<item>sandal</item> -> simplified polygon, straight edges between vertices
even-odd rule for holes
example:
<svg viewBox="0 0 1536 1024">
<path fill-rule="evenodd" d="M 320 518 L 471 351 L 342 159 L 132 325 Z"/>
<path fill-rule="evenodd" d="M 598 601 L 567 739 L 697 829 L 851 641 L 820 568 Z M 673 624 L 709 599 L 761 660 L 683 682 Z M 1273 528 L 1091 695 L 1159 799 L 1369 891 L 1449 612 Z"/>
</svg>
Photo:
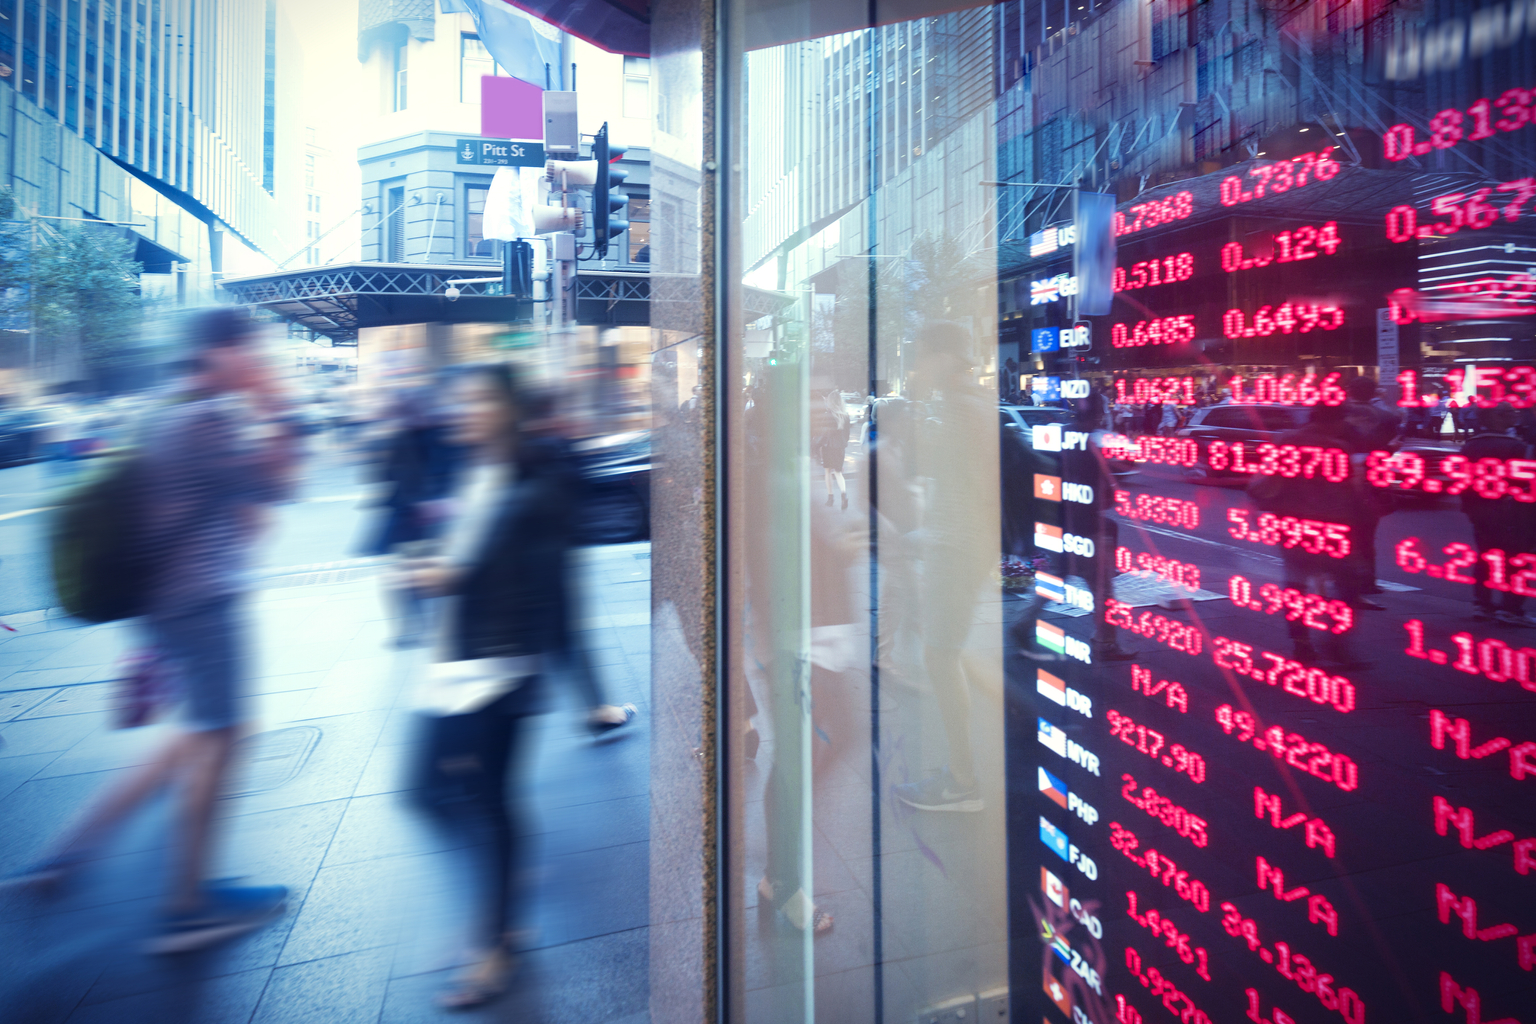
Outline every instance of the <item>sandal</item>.
<svg viewBox="0 0 1536 1024">
<path fill-rule="evenodd" d="M 450 1010 L 467 1010 L 485 1005 L 505 994 L 517 960 L 504 947 L 492 951 L 477 963 L 466 968 L 452 979 L 438 994 L 436 1001 L 440 1008 Z"/>
<path fill-rule="evenodd" d="M 758 907 L 760 912 L 776 909 L 778 917 L 789 925 L 802 932 L 806 931 L 806 923 L 810 924 L 813 936 L 820 937 L 830 932 L 834 924 L 834 916 L 814 904 L 800 889 L 781 907 L 773 908 L 775 896 L 772 884 L 765 877 L 759 881 L 757 888 L 759 898 Z"/>
<path fill-rule="evenodd" d="M 638 715 L 638 708 L 632 703 L 627 703 L 617 707 L 625 716 L 622 721 L 596 721 L 589 718 L 587 724 L 588 730 L 596 737 L 602 737 L 610 734 L 615 730 L 620 729 L 632 723 Z"/>
</svg>

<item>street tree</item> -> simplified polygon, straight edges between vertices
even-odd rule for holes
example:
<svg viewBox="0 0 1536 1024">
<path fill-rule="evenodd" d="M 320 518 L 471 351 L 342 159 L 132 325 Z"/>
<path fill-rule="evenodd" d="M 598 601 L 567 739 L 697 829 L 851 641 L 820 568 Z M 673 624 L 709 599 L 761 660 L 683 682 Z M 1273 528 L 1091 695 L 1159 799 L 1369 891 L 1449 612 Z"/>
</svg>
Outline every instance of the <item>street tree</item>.
<svg viewBox="0 0 1536 1024">
<path fill-rule="evenodd" d="M 21 301 L 39 340 L 56 346 L 78 345 L 83 367 L 94 386 L 105 386 L 122 368 L 139 338 L 143 311 L 138 287 L 142 265 L 133 260 L 133 242 L 104 228 L 84 225 L 60 228 L 46 227 L 36 228 L 20 281 L 22 288 Z"/>
</svg>

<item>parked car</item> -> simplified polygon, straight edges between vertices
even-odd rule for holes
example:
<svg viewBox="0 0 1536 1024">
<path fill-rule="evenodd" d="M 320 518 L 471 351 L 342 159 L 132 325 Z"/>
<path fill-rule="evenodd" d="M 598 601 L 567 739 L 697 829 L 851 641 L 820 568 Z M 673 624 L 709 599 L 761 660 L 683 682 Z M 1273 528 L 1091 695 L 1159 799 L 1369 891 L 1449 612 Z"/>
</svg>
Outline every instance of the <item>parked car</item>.
<svg viewBox="0 0 1536 1024">
<path fill-rule="evenodd" d="M 1397 457 L 1392 462 L 1402 470 L 1391 475 L 1394 482 L 1388 489 L 1398 502 L 1410 504 L 1433 503 L 1443 497 L 1453 482 L 1442 467 L 1446 457 L 1460 455 L 1462 443 L 1440 438 L 1407 437 L 1392 449 Z M 1411 484 L 1417 473 L 1408 471 L 1411 464 L 1422 471 L 1423 479 Z M 1400 456 L 1417 456 L 1422 462 L 1410 463 Z M 1437 482 L 1426 488 L 1426 481 Z"/>
<path fill-rule="evenodd" d="M 578 542 L 584 544 L 611 544 L 643 540 L 649 536 L 651 437 L 649 431 L 634 431 L 585 439 L 574 444 L 585 484 L 576 532 Z"/>
<path fill-rule="evenodd" d="M 1175 432 L 1174 436 L 1195 439 L 1201 449 L 1197 466 L 1191 470 L 1191 476 L 1211 478 L 1237 476 L 1230 468 L 1218 470 L 1210 468 L 1209 447 L 1212 442 L 1234 443 L 1241 442 L 1250 448 L 1262 443 L 1274 443 L 1280 435 L 1304 425 L 1310 412 L 1309 407 L 1273 404 L 1211 405 L 1195 410 L 1186 425 Z"/>
<path fill-rule="evenodd" d="M 35 409 L 0 409 L 0 466 L 11 466 L 24 464 L 44 456 L 44 443 L 48 424 L 45 416 Z"/>
<path fill-rule="evenodd" d="M 1000 426 L 1016 425 L 1024 431 L 1027 437 L 1032 426 L 1053 423 L 1065 424 L 1071 421 L 1073 414 L 1071 410 L 1049 406 L 1030 406 L 1003 404 L 999 406 L 1000 418 Z"/>
</svg>

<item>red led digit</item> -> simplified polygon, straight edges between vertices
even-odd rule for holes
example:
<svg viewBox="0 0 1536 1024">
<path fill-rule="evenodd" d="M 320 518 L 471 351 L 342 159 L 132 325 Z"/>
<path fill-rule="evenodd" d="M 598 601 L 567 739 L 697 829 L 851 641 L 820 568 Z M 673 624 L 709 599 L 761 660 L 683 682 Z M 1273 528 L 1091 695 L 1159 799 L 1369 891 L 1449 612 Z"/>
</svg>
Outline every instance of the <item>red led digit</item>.
<svg viewBox="0 0 1536 1024">
<path fill-rule="evenodd" d="M 1299 547 L 1311 554 L 1323 554 L 1342 559 L 1347 557 L 1351 549 L 1348 525 L 1266 513 L 1258 514 L 1256 525 L 1249 523 L 1250 509 L 1228 508 L 1228 518 L 1233 524 L 1227 532 L 1236 539 L 1272 546 Z M 1234 462 L 1234 469 L 1240 469 Z"/>
<path fill-rule="evenodd" d="M 1512 132 L 1520 129 L 1531 120 L 1529 108 L 1531 94 L 1530 90 L 1515 88 L 1506 91 L 1495 100 L 1480 97 L 1467 107 L 1465 113 L 1455 108 L 1440 110 L 1428 120 L 1428 138 L 1419 139 L 1413 126 L 1408 124 L 1392 125 L 1383 135 L 1383 154 L 1386 160 L 1395 162 L 1414 157 L 1422 157 L 1437 149 L 1450 149 L 1464 141 L 1480 141 L 1494 136 L 1497 132 Z M 1506 115 L 1494 121 L 1492 107 Z"/>
<path fill-rule="evenodd" d="M 1536 668 L 1536 649 L 1529 647 L 1515 649 L 1499 638 L 1478 639 L 1470 632 L 1458 632 L 1449 637 L 1454 649 L 1450 651 L 1427 647 L 1425 625 L 1421 619 L 1410 619 L 1402 623 L 1410 638 L 1404 654 L 1442 666 L 1447 666 L 1467 675 L 1482 676 L 1496 683 L 1515 681 L 1524 689 L 1536 692 L 1536 679 L 1532 675 Z"/>
<path fill-rule="evenodd" d="M 1123 774 L 1121 794 L 1123 798 L 1190 841 L 1198 848 L 1203 848 L 1209 844 L 1206 821 L 1166 797 L 1159 795 L 1153 787 L 1143 787 L 1138 794 L 1136 780 L 1130 774 Z"/>
<path fill-rule="evenodd" d="M 1110 708 L 1105 715 L 1111 727 L 1111 736 L 1117 738 L 1178 773 L 1186 775 L 1195 783 L 1204 783 L 1206 776 L 1206 762 L 1202 756 L 1177 743 L 1167 746 L 1167 753 L 1160 753 L 1164 747 L 1166 738 L 1160 733 Z"/>
<path fill-rule="evenodd" d="M 1145 435 L 1133 438 L 1117 434 L 1106 434 L 1100 443 L 1105 458 L 1115 461 L 1162 464 L 1187 467 L 1192 467 L 1197 464 L 1199 456 L 1198 442 L 1187 438 L 1167 438 L 1154 435 Z"/>
<path fill-rule="evenodd" d="M 1136 836 L 1117 822 L 1110 822 L 1111 846 L 1122 853 L 1139 867 L 1147 869 L 1153 879 L 1174 890 L 1177 895 L 1203 913 L 1209 911 L 1210 901 L 1209 890 L 1202 881 L 1190 878 L 1188 870 L 1181 870 L 1173 859 L 1152 849 L 1148 849 L 1144 854 L 1136 853 L 1141 843 Z"/>
<path fill-rule="evenodd" d="M 1117 402 L 1136 404 L 1160 404 L 1170 402 L 1182 404 L 1193 404 L 1195 400 L 1195 379 L 1187 376 L 1157 377 L 1132 377 L 1118 376 L 1113 380 Z"/>
<path fill-rule="evenodd" d="M 1259 164 L 1249 168 L 1246 177 L 1234 176 L 1225 177 L 1220 184 L 1220 202 L 1225 206 L 1232 206 L 1263 198 L 1267 192 L 1279 193 L 1304 186 L 1310 182 L 1331 180 L 1342 167 L 1331 155 L 1334 147 L 1326 147 L 1319 151 L 1302 154 L 1289 161 Z"/>
<path fill-rule="evenodd" d="M 1285 692 L 1320 705 L 1327 704 L 1341 713 L 1348 713 L 1356 708 L 1356 687 L 1345 677 L 1331 675 L 1322 669 L 1307 666 L 1269 651 L 1257 652 L 1260 658 L 1270 663 L 1270 669 L 1255 667 L 1253 647 L 1221 637 L 1214 637 L 1214 660 L 1218 666 L 1279 688 Z M 1245 743 L 1252 735 L 1252 728 L 1240 737 Z M 1235 721 L 1241 728 L 1244 713 L 1239 713 Z M 1230 735 L 1230 722 L 1222 722 Z M 1218 721 L 1222 721 L 1222 712 L 1218 709 Z"/>
<path fill-rule="evenodd" d="M 1300 378 L 1294 374 L 1265 374 L 1246 377 L 1237 374 L 1229 380 L 1232 404 L 1278 404 L 1308 406 L 1322 405 L 1335 406 L 1343 404 L 1348 397 L 1340 384 L 1341 373 L 1330 372 L 1318 383 L 1315 370 L 1308 369 Z"/>
<path fill-rule="evenodd" d="M 1117 292 L 1185 281 L 1194 275 L 1194 258 L 1192 253 L 1184 252 L 1177 255 L 1140 261 L 1127 267 L 1116 267 L 1113 279 L 1113 290 Z"/>
<path fill-rule="evenodd" d="M 1293 588 L 1282 588 L 1273 584 L 1265 584 L 1258 590 L 1261 600 L 1255 600 L 1252 583 L 1245 577 L 1238 575 L 1229 578 L 1229 596 L 1235 607 L 1271 615 L 1283 610 L 1288 621 L 1302 621 L 1310 628 L 1341 634 L 1353 626 L 1353 612 L 1347 603 L 1300 591 Z"/>
<path fill-rule="evenodd" d="M 1272 726 L 1250 742 L 1254 749 L 1265 752 L 1304 773 L 1334 785 L 1347 792 L 1357 789 L 1359 784 L 1358 765 L 1345 755 L 1331 751 L 1323 744 L 1308 741 L 1305 736 L 1295 732 L 1287 733 L 1278 726 Z M 1230 705 L 1223 705 L 1216 710 L 1217 721 L 1229 735 L 1237 725 L 1248 726 L 1243 731 L 1252 734 L 1252 716 L 1244 712 L 1235 712 Z M 1306 690 L 1292 691 L 1306 697 Z M 1248 742 L 1239 735 L 1240 742 Z M 1240 716 L 1246 716 L 1246 721 L 1240 720 Z"/>
<path fill-rule="evenodd" d="M 1233 903 L 1220 904 L 1224 913 L 1223 928 L 1231 937 L 1244 939 L 1249 947 L 1264 963 L 1272 965 L 1280 975 L 1293 983 L 1304 992 L 1314 996 L 1326 1009 L 1339 1013 L 1348 1024 L 1363 1024 L 1365 1013 L 1364 1004 L 1353 990 L 1345 987 L 1335 987 L 1333 975 L 1320 973 L 1309 957 L 1298 953 L 1287 942 L 1275 942 L 1273 950 L 1264 946 L 1258 935 L 1258 925 L 1252 918 L 1245 918 Z M 1248 1016 L 1261 1024 L 1271 1024 L 1259 1015 L 1260 1002 L 1257 989 L 1246 989 L 1249 1005 Z M 1291 1023 L 1291 1018 L 1275 1006 L 1271 1011 L 1274 1024 L 1281 1024 L 1282 1019 Z"/>
<path fill-rule="evenodd" d="M 1193 655 L 1201 654 L 1203 646 L 1203 636 L 1198 629 L 1151 612 L 1146 612 L 1133 616 L 1131 606 L 1112 598 L 1105 600 L 1106 622 L 1145 637 L 1155 639 L 1173 649 Z"/>
<path fill-rule="evenodd" d="M 1133 324 L 1117 323 L 1111 327 L 1111 343 L 1114 348 L 1141 347 L 1151 345 L 1174 345 L 1187 343 L 1194 340 L 1196 329 L 1193 315 L 1178 315 L 1156 319 L 1139 321 Z"/>
<path fill-rule="evenodd" d="M 1336 221 L 1328 221 L 1321 225 L 1305 225 L 1277 233 L 1271 237 L 1271 247 L 1274 251 L 1248 255 L 1242 242 L 1226 243 L 1219 252 L 1223 271 L 1230 273 L 1267 266 L 1273 263 L 1285 263 L 1315 258 L 1320 254 L 1333 255 L 1338 251 L 1341 242 Z"/>
<path fill-rule="evenodd" d="M 1336 306 L 1288 301 L 1277 307 L 1266 305 L 1260 307 L 1250 315 L 1237 308 L 1229 309 L 1223 316 L 1223 335 L 1230 339 L 1250 337 L 1268 337 L 1278 333 L 1287 335 L 1293 333 L 1304 334 L 1316 330 L 1333 331 L 1344 324 L 1344 310 Z"/>
<path fill-rule="evenodd" d="M 1191 216 L 1194 209 L 1194 193 L 1185 191 L 1160 200 L 1154 200 L 1133 205 L 1123 212 L 1117 212 L 1114 217 L 1114 230 L 1118 237 L 1155 227 Z"/>
<path fill-rule="evenodd" d="M 1395 243 L 1452 235 L 1464 229 L 1482 230 L 1492 226 L 1500 220 L 1515 222 L 1520 218 L 1523 208 L 1536 193 L 1536 179 L 1522 178 L 1479 189 L 1470 194 L 1459 192 L 1442 194 L 1429 201 L 1429 212 L 1443 220 L 1431 220 L 1422 216 L 1417 208 L 1407 205 L 1393 206 L 1385 216 L 1385 233 L 1388 240 Z M 1509 194 L 1512 200 L 1501 207 L 1490 200 L 1495 192 Z"/>
<path fill-rule="evenodd" d="M 1213 461 L 1220 457 L 1223 469 L 1228 464 L 1239 471 L 1243 469 L 1262 475 L 1292 478 L 1299 476 L 1307 479 L 1322 478 L 1334 483 L 1348 480 L 1351 471 L 1349 453 L 1342 449 L 1261 443 L 1252 450 L 1256 460 L 1251 462 L 1247 458 L 1248 448 L 1240 441 L 1224 447 L 1220 456 L 1211 455 L 1213 469 L 1218 468 Z"/>
<path fill-rule="evenodd" d="M 1194 502 L 1142 493 L 1135 494 L 1134 501 L 1129 491 L 1115 490 L 1116 513 L 1126 518 L 1194 529 L 1199 528 L 1199 508 Z"/>
<path fill-rule="evenodd" d="M 1476 584 L 1476 578 L 1460 571 L 1473 565 L 1479 558 L 1488 565 L 1488 579 L 1485 585 L 1494 590 L 1509 591 L 1525 596 L 1536 596 L 1536 554 L 1521 553 L 1511 556 L 1501 549 L 1486 549 L 1480 553 L 1465 543 L 1447 544 L 1440 550 L 1448 559 L 1443 565 L 1432 563 L 1419 548 L 1420 540 L 1410 536 L 1394 545 L 1394 559 L 1398 567 L 1411 574 L 1423 573 L 1433 578 L 1464 584 Z M 1507 570 L 1511 565 L 1518 570 L 1510 580 Z"/>
</svg>

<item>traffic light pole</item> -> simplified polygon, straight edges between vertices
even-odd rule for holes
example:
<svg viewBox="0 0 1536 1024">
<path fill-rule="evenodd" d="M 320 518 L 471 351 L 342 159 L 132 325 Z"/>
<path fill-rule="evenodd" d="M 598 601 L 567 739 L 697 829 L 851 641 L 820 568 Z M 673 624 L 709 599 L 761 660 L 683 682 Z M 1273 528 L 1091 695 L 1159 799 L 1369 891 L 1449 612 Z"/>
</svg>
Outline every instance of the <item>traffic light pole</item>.
<svg viewBox="0 0 1536 1024">
<path fill-rule="evenodd" d="M 576 321 L 576 240 L 574 234 L 563 232 L 552 235 L 552 268 L 551 285 L 556 289 L 552 305 L 555 311 L 553 327 L 558 331 L 574 328 Z"/>
</svg>

